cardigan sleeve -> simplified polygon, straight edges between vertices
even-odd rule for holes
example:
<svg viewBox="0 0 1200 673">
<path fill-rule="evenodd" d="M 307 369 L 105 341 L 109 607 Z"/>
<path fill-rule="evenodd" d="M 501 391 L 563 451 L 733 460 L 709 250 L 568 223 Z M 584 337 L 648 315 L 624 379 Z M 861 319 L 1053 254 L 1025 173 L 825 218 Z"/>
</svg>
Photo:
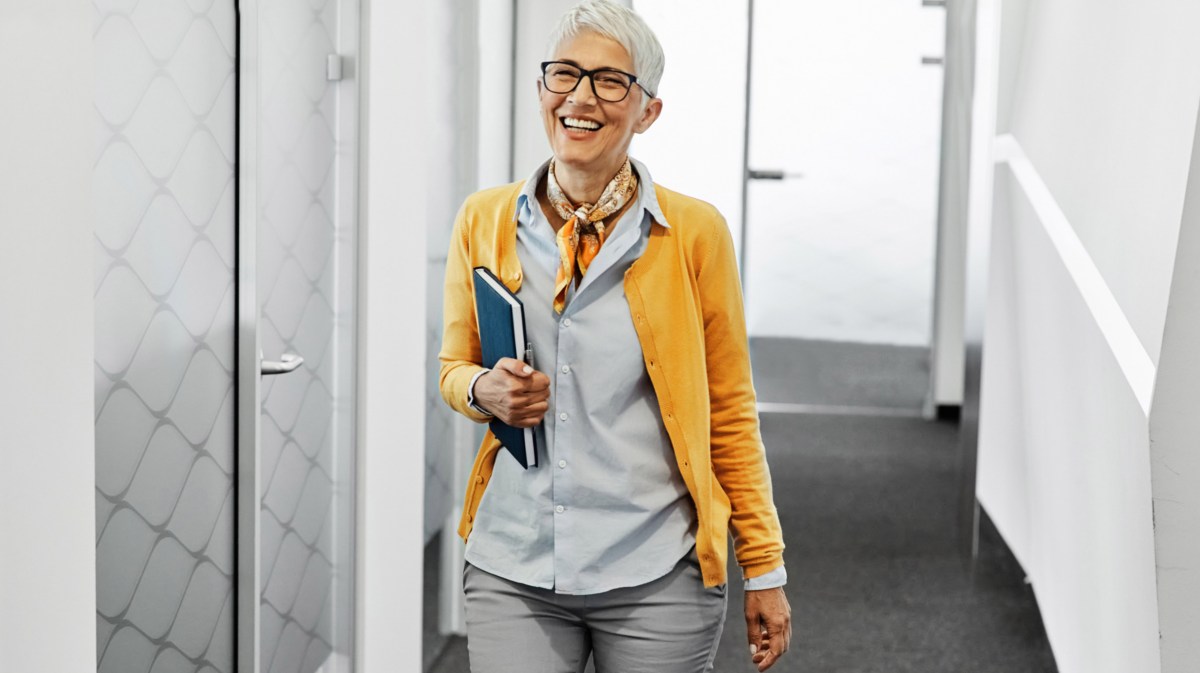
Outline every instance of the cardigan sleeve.
<svg viewBox="0 0 1200 673">
<path fill-rule="evenodd" d="M 700 241 L 697 252 L 702 261 L 695 271 L 701 303 L 710 410 L 710 434 L 712 467 L 718 482 L 729 497 L 737 560 L 747 578 L 760 576 L 783 565 L 783 544 L 781 528 L 773 500 L 771 480 L 760 433 L 755 394 L 752 381 L 743 303 L 732 238 L 724 219 L 713 210 L 714 225 Z"/>
<path fill-rule="evenodd" d="M 492 418 L 473 409 L 468 404 L 468 392 L 472 379 L 483 369 L 474 304 L 474 294 L 471 259 L 468 241 L 468 207 L 465 203 L 456 217 L 447 257 L 444 288 L 442 348 L 439 354 L 440 365 L 439 388 L 443 399 L 457 412 L 476 422 L 487 422 Z"/>
</svg>

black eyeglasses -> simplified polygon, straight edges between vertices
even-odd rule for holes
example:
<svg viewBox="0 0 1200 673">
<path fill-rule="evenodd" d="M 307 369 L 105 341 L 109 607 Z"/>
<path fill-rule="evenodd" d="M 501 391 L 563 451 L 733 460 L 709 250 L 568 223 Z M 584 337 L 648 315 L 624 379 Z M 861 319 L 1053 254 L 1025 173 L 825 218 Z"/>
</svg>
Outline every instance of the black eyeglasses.
<svg viewBox="0 0 1200 673">
<path fill-rule="evenodd" d="M 589 79 L 593 92 L 598 99 L 608 102 L 622 102 L 627 96 L 635 83 L 653 99 L 654 94 L 638 83 L 635 75 L 612 68 L 602 68 L 594 70 L 588 70 L 569 62 L 557 61 L 541 62 L 543 84 L 551 93 L 564 94 L 573 92 L 585 76 Z"/>
</svg>

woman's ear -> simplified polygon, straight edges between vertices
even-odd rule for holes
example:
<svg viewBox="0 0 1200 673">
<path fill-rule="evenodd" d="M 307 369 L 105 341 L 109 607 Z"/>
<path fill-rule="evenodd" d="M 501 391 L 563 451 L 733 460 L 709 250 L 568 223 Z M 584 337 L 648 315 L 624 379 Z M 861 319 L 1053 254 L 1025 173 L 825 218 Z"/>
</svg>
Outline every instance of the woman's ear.
<svg viewBox="0 0 1200 673">
<path fill-rule="evenodd" d="M 661 99 L 657 98 L 653 98 L 645 107 L 639 120 L 634 129 L 635 133 L 642 133 L 649 129 L 661 114 L 663 104 Z"/>
</svg>

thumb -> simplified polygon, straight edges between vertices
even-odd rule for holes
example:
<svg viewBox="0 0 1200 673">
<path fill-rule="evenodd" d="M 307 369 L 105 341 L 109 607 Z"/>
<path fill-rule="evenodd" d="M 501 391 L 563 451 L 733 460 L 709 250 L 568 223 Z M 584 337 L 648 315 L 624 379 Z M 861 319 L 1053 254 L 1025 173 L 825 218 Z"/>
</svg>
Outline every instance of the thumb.
<svg viewBox="0 0 1200 673">
<path fill-rule="evenodd" d="M 493 368 L 502 370 L 519 377 L 524 378 L 529 376 L 534 372 L 533 368 L 528 365 L 513 358 L 509 358 L 505 357 L 500 359 Z"/>
</svg>

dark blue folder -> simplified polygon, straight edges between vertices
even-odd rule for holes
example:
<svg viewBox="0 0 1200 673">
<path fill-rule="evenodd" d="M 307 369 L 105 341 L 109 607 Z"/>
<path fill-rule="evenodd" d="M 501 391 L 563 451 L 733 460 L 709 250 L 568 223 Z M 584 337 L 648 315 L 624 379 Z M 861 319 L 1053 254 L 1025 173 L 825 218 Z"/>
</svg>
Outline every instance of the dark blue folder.
<svg viewBox="0 0 1200 673">
<path fill-rule="evenodd" d="M 474 289 L 483 367 L 493 368 L 500 358 L 509 357 L 524 362 L 527 340 L 522 302 L 486 267 L 475 267 L 474 272 Z M 518 428 L 508 425 L 496 418 L 490 422 L 491 431 L 525 469 L 537 465 L 537 452 L 533 428 Z"/>
</svg>

